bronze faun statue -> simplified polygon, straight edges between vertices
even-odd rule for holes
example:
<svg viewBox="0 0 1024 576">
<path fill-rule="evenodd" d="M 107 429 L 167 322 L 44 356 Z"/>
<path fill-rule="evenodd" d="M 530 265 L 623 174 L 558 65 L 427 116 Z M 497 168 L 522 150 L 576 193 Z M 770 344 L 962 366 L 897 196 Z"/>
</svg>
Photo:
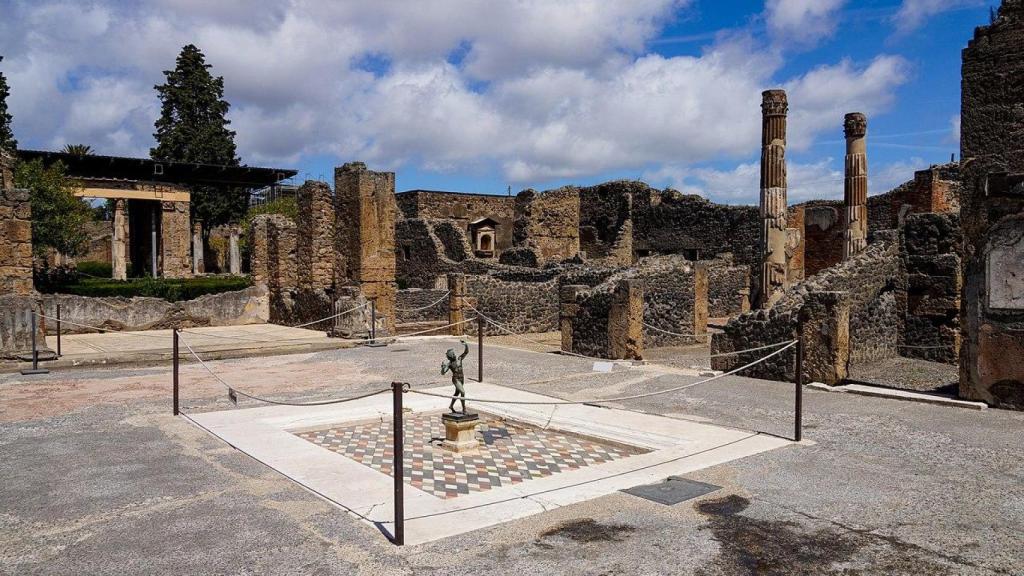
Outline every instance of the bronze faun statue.
<svg viewBox="0 0 1024 576">
<path fill-rule="evenodd" d="M 461 355 L 457 357 L 454 349 L 448 349 L 446 353 L 447 361 L 442 363 L 442 375 L 451 370 L 452 383 L 455 387 L 455 391 L 449 409 L 452 413 L 456 412 L 454 408 L 456 400 L 455 396 L 461 396 L 462 413 L 466 414 L 466 403 L 465 399 L 466 395 L 464 387 L 464 376 L 462 360 L 468 355 L 469 351 L 468 344 L 463 340 L 459 340 L 465 349 Z"/>
</svg>

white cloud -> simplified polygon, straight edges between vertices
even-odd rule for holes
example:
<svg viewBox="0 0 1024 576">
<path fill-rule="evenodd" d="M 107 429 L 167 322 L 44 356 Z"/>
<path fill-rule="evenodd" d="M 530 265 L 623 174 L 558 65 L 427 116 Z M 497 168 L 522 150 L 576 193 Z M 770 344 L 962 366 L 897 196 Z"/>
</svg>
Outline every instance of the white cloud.
<svg viewBox="0 0 1024 576">
<path fill-rule="evenodd" d="M 891 20 L 898 32 L 905 33 L 912 31 L 923 25 L 926 20 L 940 13 L 962 8 L 983 5 L 985 0 L 903 0 L 899 9 Z"/>
<path fill-rule="evenodd" d="M 780 52 L 744 33 L 721 35 L 699 55 L 668 57 L 645 53 L 645 47 L 689 0 L 645 0 L 614 2 L 591 0 L 492 2 L 488 0 L 424 0 L 413 7 L 399 0 L 380 0 L 370 9 L 358 1 L 276 0 L 205 2 L 198 0 L 146 0 L 141 8 L 113 1 L 92 3 L 77 20 L 78 6 L 58 0 L 14 4 L 14 18 L 0 21 L 0 53 L 11 84 L 15 131 L 24 145 L 57 146 L 67 142 L 91 144 L 99 153 L 147 154 L 159 105 L 151 86 L 162 81 L 183 44 L 194 42 L 203 50 L 216 75 L 223 75 L 241 157 L 248 163 L 294 165 L 313 155 L 332 155 L 340 161 L 359 159 L 392 169 L 413 166 L 436 171 L 499 169 L 511 184 L 533 184 L 559 178 L 584 178 L 613 170 L 681 169 L 694 184 L 725 197 L 730 182 L 713 172 L 688 171 L 687 167 L 724 158 L 745 158 L 759 146 L 761 90 L 782 84 L 791 93 L 790 142 L 794 149 L 806 148 L 819 133 L 841 130 L 843 113 L 853 110 L 876 114 L 890 105 L 909 68 L 901 58 L 881 55 L 863 66 L 847 60 L 787 78 L 775 78 L 784 63 Z M 769 3 L 770 23 L 780 31 L 793 26 L 822 38 L 842 1 Z M 815 177 L 829 167 L 794 168 L 793 177 Z M 371 71 L 361 64 L 369 56 L 382 64 Z"/>
<path fill-rule="evenodd" d="M 720 203 L 751 205 L 759 204 L 760 166 L 758 161 L 749 161 L 726 170 L 711 168 L 690 168 L 678 165 L 662 167 L 643 175 L 654 186 L 670 187 L 689 194 L 699 194 Z M 829 157 L 813 163 L 787 162 L 787 203 L 791 205 L 814 199 L 842 200 L 844 195 L 844 169 L 842 160 Z M 907 161 L 883 164 L 878 166 L 869 165 L 869 195 L 875 195 L 884 193 L 912 179 L 915 171 L 927 168 L 929 164 L 921 158 L 913 158 Z"/>
<path fill-rule="evenodd" d="M 832 35 L 838 22 L 839 12 L 847 0 L 766 0 L 765 17 L 769 32 L 779 44 L 795 44 L 805 46 L 811 46 L 823 39 Z"/>
<path fill-rule="evenodd" d="M 952 143 L 959 143 L 961 139 L 961 115 L 958 114 L 950 119 L 950 132 L 949 137 L 947 140 Z"/>
</svg>

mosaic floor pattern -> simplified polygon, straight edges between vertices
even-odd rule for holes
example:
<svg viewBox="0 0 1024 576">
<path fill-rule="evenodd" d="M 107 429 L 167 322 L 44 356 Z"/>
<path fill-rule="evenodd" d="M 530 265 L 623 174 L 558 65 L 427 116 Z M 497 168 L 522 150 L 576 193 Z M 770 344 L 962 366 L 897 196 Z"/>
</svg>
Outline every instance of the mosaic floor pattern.
<svg viewBox="0 0 1024 576">
<path fill-rule="evenodd" d="M 483 414 L 476 434 L 481 447 L 476 452 L 456 454 L 447 451 L 438 446 L 445 436 L 439 413 L 425 414 L 409 414 L 405 420 L 404 479 L 412 486 L 444 499 L 513 484 L 647 452 L 640 448 L 600 441 L 555 430 L 546 430 L 520 422 L 504 420 Z M 295 433 L 301 438 L 350 458 L 385 474 L 392 475 L 393 458 L 391 422 L 386 420 Z"/>
</svg>

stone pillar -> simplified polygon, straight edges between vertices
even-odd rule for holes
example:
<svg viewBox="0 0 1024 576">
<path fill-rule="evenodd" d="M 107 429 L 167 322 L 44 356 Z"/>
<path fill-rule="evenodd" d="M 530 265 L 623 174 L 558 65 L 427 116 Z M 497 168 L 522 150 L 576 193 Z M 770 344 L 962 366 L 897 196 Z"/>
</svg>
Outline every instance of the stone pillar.
<svg viewBox="0 0 1024 576">
<path fill-rule="evenodd" d="M 769 90 L 763 92 L 762 113 L 762 146 L 760 188 L 760 213 L 762 220 L 760 290 L 758 296 L 758 308 L 769 308 L 780 298 L 787 284 L 786 244 L 787 240 L 787 186 L 785 153 L 786 143 L 786 125 L 788 110 L 787 96 L 784 90 Z"/>
<path fill-rule="evenodd" d="M 867 245 L 867 205 L 868 185 L 866 143 L 867 119 L 863 113 L 850 113 L 845 115 L 844 128 L 846 143 L 844 198 L 845 206 L 845 218 L 843 259 L 846 260 L 863 251 Z"/>
<path fill-rule="evenodd" d="M 329 187 L 326 183 L 309 180 L 305 182 L 298 190 L 296 194 L 298 213 L 296 221 L 297 245 L 297 255 L 299 271 L 299 287 L 306 290 L 330 289 L 334 282 L 334 243 L 335 217 L 332 194 Z"/>
<path fill-rule="evenodd" d="M 850 306 L 846 293 L 842 292 L 811 292 L 806 296 L 799 318 L 799 332 L 804 348 L 803 371 L 806 382 L 821 382 L 828 385 L 839 385 L 847 377 L 850 352 L 849 348 Z"/>
<path fill-rule="evenodd" d="M 961 148 L 962 194 L 960 215 L 964 239 L 963 290 L 960 313 L 961 327 L 964 332 L 960 358 L 960 393 L 963 397 L 1006 408 L 1024 410 L 1024 137 L 1024 115 L 1020 112 L 1024 98 L 1024 65 L 1024 0 L 1003 0 L 996 17 L 989 25 L 978 27 L 962 56 L 962 115 Z"/>
<path fill-rule="evenodd" d="M 454 273 L 447 274 L 449 292 L 449 314 L 448 323 L 454 325 L 449 328 L 449 334 L 455 336 L 460 336 L 465 334 L 465 315 L 466 279 L 464 274 Z"/>
<path fill-rule="evenodd" d="M 161 202 L 160 206 L 162 210 L 160 231 L 161 235 L 160 248 L 162 259 L 161 271 L 164 278 L 186 278 L 192 276 L 192 263 L 190 257 L 190 225 L 189 202 L 174 201 L 176 202 Z"/>
<path fill-rule="evenodd" d="M 27 295 L 33 293 L 31 211 L 30 194 L 28 190 L 8 188 L 10 189 L 0 189 L 0 295 Z"/>
<path fill-rule="evenodd" d="M 202 235 L 202 221 L 195 221 L 192 226 L 192 234 L 191 238 L 192 248 L 192 255 L 193 273 L 197 275 L 204 273 L 204 255 Z"/>
<path fill-rule="evenodd" d="M 296 247 L 295 225 L 292 220 L 282 215 L 276 214 L 271 216 L 267 224 L 267 254 L 268 286 L 272 293 L 278 293 L 295 288 L 297 284 Z"/>
<path fill-rule="evenodd" d="M 240 232 L 237 226 L 232 226 L 229 233 L 229 272 L 233 275 L 239 275 L 241 272 L 241 259 L 239 243 L 239 236 Z"/>
<path fill-rule="evenodd" d="M 249 236 L 250 258 L 250 276 L 254 284 L 267 286 L 269 279 L 269 264 L 268 243 L 270 215 L 265 214 L 254 217 L 250 224 Z"/>
<path fill-rule="evenodd" d="M 643 353 L 643 284 L 637 280 L 621 280 L 616 284 L 608 319 L 608 336 L 610 359 L 642 359 Z"/>
<path fill-rule="evenodd" d="M 395 227 L 397 211 L 394 173 L 369 171 L 362 162 L 352 162 L 335 169 L 335 286 L 357 285 L 367 299 L 375 299 L 378 313 L 384 319 L 383 323 L 388 334 L 394 334 L 396 286 Z"/>
<path fill-rule="evenodd" d="M 124 199 L 114 199 L 111 260 L 112 258 L 112 278 L 116 280 L 127 280 L 127 255 L 129 238 L 128 237 L 129 230 L 126 210 L 128 201 Z"/>
<path fill-rule="evenodd" d="M 573 352 L 573 321 L 579 309 L 579 305 L 576 299 L 578 293 L 589 288 L 584 285 L 564 285 L 559 290 L 559 297 L 560 301 L 559 310 L 559 317 L 561 340 L 561 350 L 567 352 Z"/>
</svg>

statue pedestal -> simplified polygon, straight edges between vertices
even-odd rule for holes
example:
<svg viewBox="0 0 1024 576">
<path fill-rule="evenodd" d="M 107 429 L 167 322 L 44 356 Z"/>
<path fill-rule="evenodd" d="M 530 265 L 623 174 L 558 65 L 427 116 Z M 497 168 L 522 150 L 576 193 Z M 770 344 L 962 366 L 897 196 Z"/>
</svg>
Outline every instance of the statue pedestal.
<svg viewBox="0 0 1024 576">
<path fill-rule="evenodd" d="M 478 449 L 478 442 L 475 436 L 475 430 L 479 422 L 479 414 L 451 413 L 442 414 L 442 421 L 445 427 L 446 438 L 440 446 L 444 449 L 458 453 Z"/>
</svg>

